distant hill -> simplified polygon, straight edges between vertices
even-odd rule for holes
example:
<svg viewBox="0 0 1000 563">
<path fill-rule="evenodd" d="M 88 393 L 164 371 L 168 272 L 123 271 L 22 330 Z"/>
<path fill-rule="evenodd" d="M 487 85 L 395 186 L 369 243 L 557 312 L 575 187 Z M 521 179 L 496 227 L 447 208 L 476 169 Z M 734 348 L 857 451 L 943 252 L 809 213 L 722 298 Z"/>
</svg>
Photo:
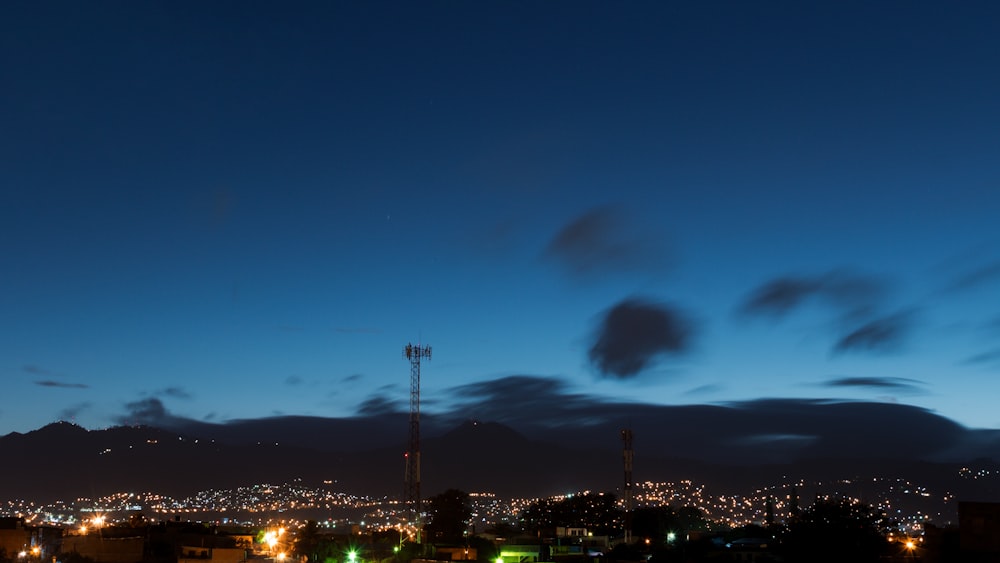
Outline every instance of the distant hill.
<svg viewBox="0 0 1000 563">
<path fill-rule="evenodd" d="M 229 435 L 210 425 L 192 430 L 206 431 L 206 436 L 143 426 L 88 430 L 66 422 L 55 423 L 25 434 L 15 433 L 0 437 L 0 458 L 6 462 L 0 486 L 0 499 L 25 499 L 45 502 L 98 496 L 115 492 L 154 492 L 182 497 L 204 489 L 237 487 L 255 483 L 280 483 L 298 479 L 310 485 L 332 480 L 334 489 L 348 493 L 397 497 L 402 493 L 404 439 L 393 445 L 375 444 L 365 449 L 365 441 L 338 434 L 348 428 L 364 434 L 365 428 L 317 419 L 280 419 L 273 429 L 258 421 L 252 431 L 266 440 L 248 441 L 245 434 L 228 429 Z M 425 497 L 452 487 L 471 492 L 490 491 L 504 497 L 534 497 L 582 490 L 619 491 L 623 480 L 621 449 L 588 447 L 577 438 L 553 442 L 532 439 L 503 424 L 467 421 L 422 441 L 422 490 Z M 712 486 L 719 491 L 746 492 L 754 487 L 802 478 L 824 480 L 880 476 L 901 476 L 969 499 L 996 500 L 1000 495 L 990 481 L 975 482 L 958 480 L 959 464 L 871 458 L 818 457 L 777 464 L 727 464 L 657 456 L 639 452 L 634 463 L 636 480 L 666 481 L 689 479 Z M 996 466 L 991 460 L 981 460 L 978 465 Z M 295 437 L 281 442 L 279 435 Z"/>
</svg>

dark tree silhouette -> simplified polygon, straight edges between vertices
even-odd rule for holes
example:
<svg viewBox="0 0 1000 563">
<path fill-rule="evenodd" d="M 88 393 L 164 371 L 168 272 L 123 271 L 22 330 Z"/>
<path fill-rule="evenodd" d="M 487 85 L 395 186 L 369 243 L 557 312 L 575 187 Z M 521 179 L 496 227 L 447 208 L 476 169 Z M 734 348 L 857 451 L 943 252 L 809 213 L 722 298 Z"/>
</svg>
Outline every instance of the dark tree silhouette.
<svg viewBox="0 0 1000 563">
<path fill-rule="evenodd" d="M 296 537 L 292 546 L 292 552 L 299 557 L 306 557 L 307 563 L 322 563 L 330 559 L 336 559 L 342 550 L 332 537 L 323 534 L 315 521 L 309 519 L 303 527 L 298 530 Z"/>
<path fill-rule="evenodd" d="M 810 507 L 802 511 L 796 519 L 791 522 L 782 538 L 781 551 L 789 563 L 809 562 L 828 563 L 847 561 L 856 562 L 878 561 L 880 556 L 886 553 L 888 544 L 882 532 L 884 521 L 869 505 L 853 502 L 846 499 L 818 500 Z"/>
</svg>

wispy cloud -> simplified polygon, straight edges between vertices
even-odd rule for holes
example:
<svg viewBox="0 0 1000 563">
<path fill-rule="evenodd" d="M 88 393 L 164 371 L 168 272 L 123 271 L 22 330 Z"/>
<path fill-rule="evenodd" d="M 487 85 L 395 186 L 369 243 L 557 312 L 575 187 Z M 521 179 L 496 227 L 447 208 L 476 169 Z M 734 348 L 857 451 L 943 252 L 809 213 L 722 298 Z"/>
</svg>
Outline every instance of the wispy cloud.
<svg viewBox="0 0 1000 563">
<path fill-rule="evenodd" d="M 586 212 L 565 225 L 553 238 L 544 251 L 544 257 L 562 266 L 573 276 L 583 278 L 601 274 L 642 271 L 658 271 L 664 269 L 667 263 L 667 253 L 663 245 L 664 236 L 639 230 L 634 223 L 626 220 L 622 211 L 615 207 L 603 206 Z"/>
<path fill-rule="evenodd" d="M 192 399 L 193 395 L 189 392 L 181 387 L 177 386 L 172 386 L 160 390 L 155 393 L 156 395 L 169 397 L 179 399 Z"/>
<path fill-rule="evenodd" d="M 856 316 L 874 308 L 885 295 L 885 284 L 874 277 L 840 271 L 835 271 L 821 275 L 790 275 L 776 278 L 759 286 L 746 298 L 739 308 L 739 312 L 746 316 L 766 316 L 774 318 L 781 318 L 810 301 L 814 300 L 833 309 L 835 313 L 845 316 Z"/>
<path fill-rule="evenodd" d="M 967 271 L 957 277 L 948 285 L 948 289 L 952 291 L 962 291 L 969 290 L 996 282 L 1000 285 L 1000 260 L 998 260 L 980 266 L 980 267 Z"/>
<path fill-rule="evenodd" d="M 724 388 L 720 385 L 714 384 L 707 384 L 696 387 L 682 393 L 687 396 L 692 396 L 709 394 L 719 392 Z"/>
<path fill-rule="evenodd" d="M 147 398 L 125 404 L 126 414 L 115 417 L 116 422 L 125 425 L 148 425 L 155 426 L 167 419 L 172 418 L 161 401 L 156 398 Z"/>
<path fill-rule="evenodd" d="M 31 375 L 36 376 L 59 377 L 61 375 L 39 366 L 34 364 L 27 364 L 22 367 L 22 371 Z"/>
<path fill-rule="evenodd" d="M 58 412 L 57 418 L 60 420 L 73 421 L 81 413 L 90 409 L 93 405 L 89 402 L 84 402 L 66 407 Z"/>
<path fill-rule="evenodd" d="M 888 352 L 898 350 L 901 346 L 907 332 L 913 324 L 913 314 L 908 312 L 902 312 L 868 321 L 855 328 L 840 338 L 833 347 L 833 353 L 839 353 L 855 351 L 874 352 Z"/>
<path fill-rule="evenodd" d="M 1000 348 L 995 348 L 969 357 L 962 363 L 971 364 L 983 364 L 987 363 L 1000 362 Z"/>
<path fill-rule="evenodd" d="M 285 385 L 292 386 L 297 386 L 302 384 L 304 380 L 300 377 L 296 375 L 289 375 L 284 381 Z"/>
<path fill-rule="evenodd" d="M 571 424 L 575 422 L 592 420 L 604 412 L 599 406 L 603 404 L 599 399 L 569 392 L 567 383 L 560 378 L 529 375 L 512 375 L 493 380 L 471 383 L 450 388 L 447 394 L 460 404 L 452 409 L 452 414 L 461 420 L 471 416 L 485 420 L 512 423 L 519 421 L 536 421 L 540 424 Z"/>
<path fill-rule="evenodd" d="M 882 390 L 913 391 L 919 391 L 923 390 L 918 386 L 924 383 L 914 379 L 894 377 L 840 377 L 824 381 L 821 385 L 827 387 L 852 387 Z"/>
<path fill-rule="evenodd" d="M 402 402 L 397 399 L 378 395 L 373 395 L 364 401 L 360 406 L 357 413 L 364 416 L 373 416 L 394 413 L 404 412 L 403 406 Z"/>
<path fill-rule="evenodd" d="M 915 313 L 912 309 L 888 315 L 880 311 L 887 296 L 887 284 L 875 277 L 838 270 L 820 275 L 783 276 L 763 284 L 752 291 L 736 310 L 743 317 L 766 317 L 776 321 L 809 303 L 816 304 L 831 317 L 831 324 L 837 327 L 837 335 L 830 352 L 837 354 L 850 352 L 885 353 L 899 350 L 915 323 Z"/>
<path fill-rule="evenodd" d="M 49 380 L 42 380 L 33 382 L 37 385 L 45 387 L 60 388 L 64 388 L 85 389 L 90 387 L 86 384 L 78 383 L 71 383 Z"/>
<path fill-rule="evenodd" d="M 634 376 L 641 372 L 659 357 L 681 354 L 690 348 L 694 335 L 693 323 L 677 309 L 669 305 L 634 299 L 627 299 L 608 309 L 598 326 L 589 353 L 590 362 L 603 374 L 623 378 Z"/>
</svg>

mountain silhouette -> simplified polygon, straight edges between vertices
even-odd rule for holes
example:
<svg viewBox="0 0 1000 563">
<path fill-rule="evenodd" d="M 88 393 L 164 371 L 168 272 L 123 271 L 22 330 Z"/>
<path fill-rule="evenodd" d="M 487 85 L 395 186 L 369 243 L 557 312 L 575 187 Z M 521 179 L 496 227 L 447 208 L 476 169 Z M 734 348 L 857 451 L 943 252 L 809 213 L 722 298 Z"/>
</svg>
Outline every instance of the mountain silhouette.
<svg viewBox="0 0 1000 563">
<path fill-rule="evenodd" d="M 67 501 L 121 492 L 153 492 L 182 498 L 203 490 L 232 488 L 259 483 L 301 482 L 313 485 L 324 483 L 339 492 L 397 499 L 403 492 L 405 437 L 388 430 L 390 421 L 372 443 L 339 434 L 346 430 L 363 433 L 366 427 L 356 420 L 334 421 L 304 417 L 287 418 L 236 424 L 237 429 L 207 424 L 200 428 L 206 436 L 147 426 L 125 426 L 91 431 L 67 422 L 54 423 L 24 434 L 14 433 L 0 437 L 0 458 L 7 462 L 0 486 L 0 499 L 27 499 L 38 502 Z M 624 480 L 621 447 L 617 440 L 589 429 L 583 436 L 603 438 L 603 443 L 590 448 L 578 429 L 559 440 L 535 439 L 504 424 L 467 420 L 421 441 L 423 498 L 453 488 L 471 492 L 492 492 L 503 498 L 545 496 L 585 490 L 620 492 Z M 858 477 L 903 477 L 958 497 L 980 500 L 1000 498 L 1000 492 L 991 480 L 958 480 L 960 466 L 965 464 L 841 455 L 819 456 L 781 463 L 725 463 L 665 456 L 661 452 L 636 449 L 635 474 L 636 481 L 676 481 L 688 478 L 723 493 L 747 492 L 761 486 L 799 478 L 830 481 Z M 975 465 L 997 469 L 991 459 L 981 459 Z"/>
</svg>

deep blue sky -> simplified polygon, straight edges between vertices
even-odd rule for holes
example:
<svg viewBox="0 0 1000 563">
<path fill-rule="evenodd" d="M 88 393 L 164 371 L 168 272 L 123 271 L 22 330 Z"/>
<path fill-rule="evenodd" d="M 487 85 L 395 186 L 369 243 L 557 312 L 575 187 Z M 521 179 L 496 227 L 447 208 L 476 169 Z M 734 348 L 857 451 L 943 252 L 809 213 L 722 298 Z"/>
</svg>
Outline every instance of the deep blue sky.
<svg viewBox="0 0 1000 563">
<path fill-rule="evenodd" d="M 1000 72 L 1000 10 L 995 3 L 845 2 L 596 3 L 574 2 L 213 3 L 195 2 L 6 3 L 0 9 L 0 301 L 0 432 L 25 431 L 65 417 L 93 429 L 129 419 L 130 413 L 154 404 L 177 416 L 212 421 L 298 414 L 340 417 L 408 404 L 409 369 L 399 352 L 409 340 L 434 346 L 422 380 L 425 411 L 449 411 L 465 385 L 521 375 L 564 381 L 568 390 L 598 398 L 659 404 L 719 404 L 768 398 L 823 398 L 902 403 L 932 410 L 970 427 L 1000 428 Z"/>
</svg>

